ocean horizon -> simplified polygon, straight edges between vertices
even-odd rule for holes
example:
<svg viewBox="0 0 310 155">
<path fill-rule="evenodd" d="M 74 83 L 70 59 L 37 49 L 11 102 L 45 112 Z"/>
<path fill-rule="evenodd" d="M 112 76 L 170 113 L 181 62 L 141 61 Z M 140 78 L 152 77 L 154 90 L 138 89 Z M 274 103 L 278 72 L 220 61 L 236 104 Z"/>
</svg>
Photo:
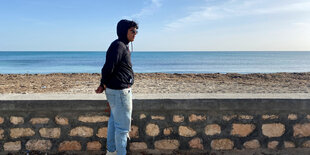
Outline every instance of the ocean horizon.
<svg viewBox="0 0 310 155">
<path fill-rule="evenodd" d="M 137 73 L 221 73 L 239 73 L 243 74 L 250 73 L 266 73 L 289 72 L 310 72 L 310 51 L 146 51 L 133 51 L 132 56 L 133 69 Z M 37 74 L 60 73 L 100 73 L 105 60 L 105 56 L 106 52 L 102 51 L 0 51 L 0 74 Z"/>
</svg>

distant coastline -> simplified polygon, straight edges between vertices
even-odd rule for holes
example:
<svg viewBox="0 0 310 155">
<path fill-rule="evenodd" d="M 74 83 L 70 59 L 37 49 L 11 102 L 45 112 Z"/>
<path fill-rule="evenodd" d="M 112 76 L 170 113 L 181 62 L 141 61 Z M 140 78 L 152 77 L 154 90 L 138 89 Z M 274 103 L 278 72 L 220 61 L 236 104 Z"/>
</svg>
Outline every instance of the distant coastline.
<svg viewBox="0 0 310 155">
<path fill-rule="evenodd" d="M 223 50 L 219 51 L 215 50 L 202 51 L 194 50 L 186 50 L 176 51 L 178 50 L 172 51 L 154 51 L 146 51 L 140 50 L 138 51 L 133 51 L 136 52 L 310 52 L 310 51 L 306 50 L 286 50 L 288 51 L 282 50 L 264 50 L 266 51 L 258 50 Z M 71 51 L 68 50 L 64 51 L 57 51 L 39 50 L 25 50 L 27 51 L 21 50 L 15 50 L 17 51 L 12 50 L 6 51 L 2 50 L 1 52 L 106 52 L 105 50 L 101 50 L 85 51 L 77 51 L 79 50 Z"/>
</svg>

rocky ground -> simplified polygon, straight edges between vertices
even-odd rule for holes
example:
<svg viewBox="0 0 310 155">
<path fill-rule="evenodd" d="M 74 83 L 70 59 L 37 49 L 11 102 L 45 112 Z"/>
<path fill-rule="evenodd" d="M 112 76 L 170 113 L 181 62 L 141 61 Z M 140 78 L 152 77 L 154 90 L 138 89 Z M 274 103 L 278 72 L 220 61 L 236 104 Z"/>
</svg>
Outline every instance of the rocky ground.
<svg viewBox="0 0 310 155">
<path fill-rule="evenodd" d="M 136 93 L 146 94 L 169 93 L 310 93 L 310 72 L 306 73 L 280 73 L 264 74 L 260 73 L 250 74 L 199 74 L 176 74 L 154 73 L 135 73 L 135 83 L 133 87 L 133 92 Z M 52 74 L 0 74 L 0 94 L 21 94 L 44 93 L 53 93 L 74 94 L 78 93 L 93 94 L 95 89 L 98 87 L 100 80 L 100 74 L 76 73 L 65 74 L 63 73 L 56 73 Z"/>
</svg>

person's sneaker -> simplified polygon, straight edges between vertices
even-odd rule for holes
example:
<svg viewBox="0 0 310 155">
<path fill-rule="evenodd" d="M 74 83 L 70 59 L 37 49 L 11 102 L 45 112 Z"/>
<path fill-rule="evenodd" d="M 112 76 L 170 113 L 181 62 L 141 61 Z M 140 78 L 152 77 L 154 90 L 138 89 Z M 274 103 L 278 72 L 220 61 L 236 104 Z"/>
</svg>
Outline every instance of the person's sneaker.
<svg viewBox="0 0 310 155">
<path fill-rule="evenodd" d="M 106 155 L 117 155 L 116 151 L 112 152 L 107 151 Z"/>
</svg>

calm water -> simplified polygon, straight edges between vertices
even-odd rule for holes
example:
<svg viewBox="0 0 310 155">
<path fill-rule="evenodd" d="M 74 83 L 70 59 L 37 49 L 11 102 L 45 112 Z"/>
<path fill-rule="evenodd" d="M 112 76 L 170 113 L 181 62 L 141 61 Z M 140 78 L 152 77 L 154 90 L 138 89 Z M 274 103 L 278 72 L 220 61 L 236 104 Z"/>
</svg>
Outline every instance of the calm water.
<svg viewBox="0 0 310 155">
<path fill-rule="evenodd" d="M 142 73 L 160 72 L 169 73 L 263 73 L 286 72 L 310 72 L 310 52 L 271 52 L 265 51 L 267 52 L 133 52 L 132 57 L 133 67 L 135 72 Z M 100 73 L 105 60 L 105 52 L 0 52 L 0 73 L 54 73 Z"/>
</svg>

